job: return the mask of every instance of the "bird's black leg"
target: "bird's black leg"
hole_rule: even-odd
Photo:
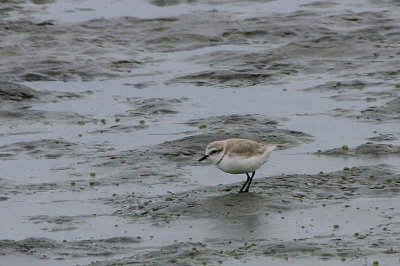
[[[248,192],[252,181],[255,174],[255,172],[253,172],[250,178],[246,188],[244,191],[244,192]]]
[[[241,188],[239,192],[239,193],[246,192],[244,191],[243,191],[245,187],[250,180],[251,179],[249,174],[247,173],[246,172],[247,179]]]

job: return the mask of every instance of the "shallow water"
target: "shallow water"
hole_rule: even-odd
[[[0,68],[4,81],[27,85],[15,96],[0,82],[0,210],[5,213],[0,230],[0,265],[66,265],[130,263],[165,265],[211,264],[234,265],[321,265],[370,265],[376,260],[382,265],[397,265],[399,212],[398,208],[400,157],[398,153],[352,154],[346,151],[371,141],[396,146],[400,145],[399,105],[390,101],[398,99],[398,14],[400,6],[394,1],[349,1],[343,2],[285,1],[160,1],[11,1],[8,10],[0,9],[2,46]],[[266,166],[257,171],[252,193],[243,196],[236,193],[244,178],[223,173],[211,165],[196,163],[208,141],[226,137],[240,137],[271,142],[289,142],[287,149],[275,151]],[[342,155],[324,156],[324,151],[341,147]],[[380,138],[390,134],[390,140]]]

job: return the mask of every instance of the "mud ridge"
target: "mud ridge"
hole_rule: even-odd
[[[400,155],[400,146],[395,146],[391,144],[382,144],[376,143],[368,142],[358,146],[354,148],[350,148],[346,145],[339,148],[336,148],[324,151],[319,151],[315,153],[317,154],[337,156],[353,156],[368,155],[372,156],[393,155]]]

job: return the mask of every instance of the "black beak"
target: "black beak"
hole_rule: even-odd
[[[198,160],[200,162],[208,158],[209,156],[210,155],[205,155]]]

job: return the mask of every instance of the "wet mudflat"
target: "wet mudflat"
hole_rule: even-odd
[[[399,3],[395,1],[284,1],[149,1],[24,1],[2,2],[0,9],[0,209],[2,214],[0,230],[0,265],[264,265],[399,265],[400,226],[400,125],[400,54]],[[258,171],[250,194],[237,194],[245,176],[227,175],[208,164],[196,162],[209,142],[230,137],[247,138],[263,142],[289,143],[284,149],[275,152],[268,163]]]

